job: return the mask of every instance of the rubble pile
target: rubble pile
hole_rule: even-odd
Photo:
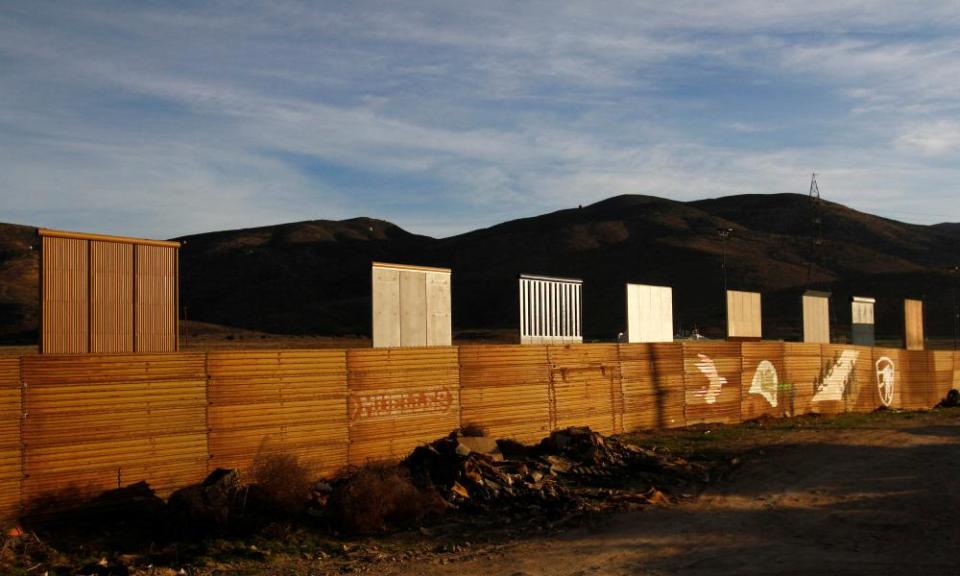
[[[434,487],[451,506],[463,510],[476,512],[514,509],[551,514],[565,514],[607,507],[622,502],[661,502],[666,499],[657,487],[669,487],[705,479],[705,469],[678,458],[672,458],[625,443],[616,437],[606,437],[585,427],[572,427],[554,432],[537,445],[528,447],[513,441],[463,435],[457,431],[444,438],[417,448],[403,463],[409,470],[413,479],[421,485]]]

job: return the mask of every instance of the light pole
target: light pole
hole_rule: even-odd
[[[727,316],[727,304],[726,300],[727,296],[727,280],[726,257],[726,244],[729,237],[734,230],[731,228],[721,228],[717,227],[717,232],[721,243],[722,251],[721,269],[722,275],[722,309],[724,312],[725,325],[728,319]]]

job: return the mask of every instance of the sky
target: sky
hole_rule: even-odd
[[[960,5],[955,1],[671,1],[296,2],[86,1],[3,0],[0,4],[0,222],[157,238],[294,221],[368,216],[392,221],[413,232],[441,237],[624,194],[648,194],[682,201],[746,193],[806,193],[814,171],[823,197],[874,214],[920,224],[960,220]]]

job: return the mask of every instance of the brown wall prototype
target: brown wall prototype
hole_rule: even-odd
[[[178,243],[64,232],[41,229],[42,246],[40,353],[55,354],[176,351],[177,347],[178,273]]]
[[[911,351],[853,346],[766,342],[686,342],[682,343],[491,346],[331,350],[290,350],[94,355],[39,355],[0,359],[0,520],[11,522],[21,510],[60,498],[74,498],[145,480],[161,494],[200,480],[215,467],[237,467],[247,474],[262,455],[294,453],[316,475],[329,475],[348,465],[402,457],[415,447],[469,423],[482,427],[491,435],[533,442],[560,426],[587,425],[606,433],[698,423],[735,422],[765,416],[872,411],[882,405],[898,408],[930,408],[960,383],[960,357],[952,352]]]

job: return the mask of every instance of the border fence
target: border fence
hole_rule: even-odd
[[[607,434],[646,428],[675,428],[697,423],[734,423],[756,418],[871,411],[882,406],[910,409],[929,409],[960,384],[960,354],[953,351],[913,351],[845,345],[768,342],[687,342],[643,344],[487,345],[453,347],[315,350],[263,350],[91,355],[34,355],[0,358],[0,519],[10,521],[37,504],[63,496],[82,497],[146,480],[161,496],[200,479],[217,466],[248,470],[260,455],[292,453],[317,476],[333,474],[347,466],[404,457],[413,447],[469,424],[483,426],[490,436],[533,442],[557,428],[583,424]]]

